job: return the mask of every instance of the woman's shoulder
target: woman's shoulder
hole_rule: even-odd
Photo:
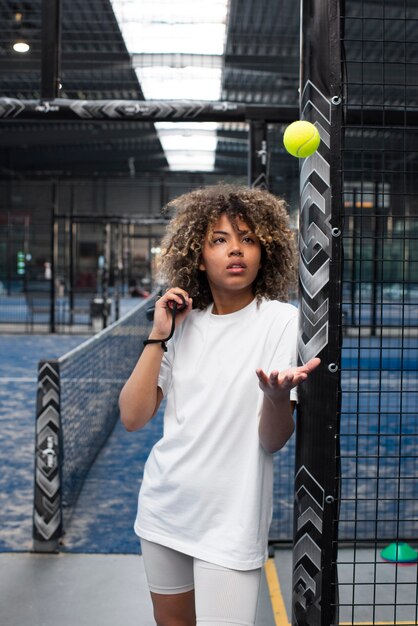
[[[289,319],[293,318],[298,316],[298,308],[293,304],[287,302],[283,302],[278,300],[270,300],[263,298],[260,303],[259,308],[260,311],[270,314],[283,316]]]
[[[284,336],[290,342],[294,340],[298,327],[298,308],[292,304],[275,300],[271,300],[263,299],[260,305],[260,317],[257,325],[260,333],[264,333],[268,337],[268,341],[272,346],[276,345],[278,341],[282,341]]]
[[[190,312],[186,319],[190,318],[191,320],[195,320],[199,321],[205,317],[209,314],[211,309],[211,305],[208,306],[202,309],[198,308],[193,308]]]

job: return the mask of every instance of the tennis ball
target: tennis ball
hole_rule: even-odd
[[[311,123],[307,121],[303,121],[299,120],[292,123],[286,128],[283,138],[283,142],[286,149],[291,155],[300,158],[304,158],[310,156],[318,149],[320,142],[320,135],[316,127]]]

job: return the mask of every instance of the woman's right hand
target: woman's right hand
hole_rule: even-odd
[[[184,289],[174,287],[167,290],[164,295],[157,299],[155,303],[154,318],[152,330],[149,339],[164,339],[169,335],[172,324],[172,305],[174,301],[179,307],[186,302],[186,307],[181,311],[177,311],[175,321],[176,328],[181,324],[192,309],[192,299]]]

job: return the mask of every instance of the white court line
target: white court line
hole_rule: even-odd
[[[21,377],[0,377],[0,384],[3,383],[17,382],[32,383],[37,383],[37,378]]]

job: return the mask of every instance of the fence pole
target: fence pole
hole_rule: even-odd
[[[61,57],[61,0],[42,0],[42,27],[41,50],[41,99],[50,100],[55,98],[59,95],[60,85]]]
[[[299,359],[304,363],[314,356],[321,357],[322,364],[300,388],[297,425],[293,573],[292,625],[297,626],[329,626],[338,623],[336,573],[339,473],[339,414],[340,392],[342,230],[341,215],[341,84],[339,0],[301,0],[301,79],[300,116],[316,125],[321,135],[321,144],[318,151],[300,162],[300,314]]]

